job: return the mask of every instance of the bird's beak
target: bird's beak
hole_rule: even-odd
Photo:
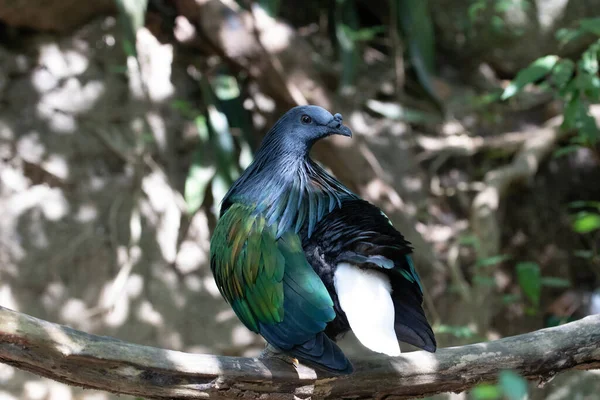
[[[331,129],[330,133],[333,134],[337,134],[348,137],[352,137],[352,131],[346,126],[342,124],[342,118],[341,114],[337,113],[336,113],[333,118],[327,125]]]

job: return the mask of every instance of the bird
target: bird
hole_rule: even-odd
[[[262,336],[274,351],[292,359],[339,375],[351,374],[355,369],[336,342],[352,329],[360,343],[372,351],[394,357],[401,354],[399,340],[431,352],[437,351],[435,336],[422,308],[423,287],[412,259],[412,246],[379,208],[356,195],[311,158],[309,154],[314,143],[334,134],[352,138],[352,132],[343,122],[342,116],[315,105],[291,107],[268,131],[256,153],[253,161],[232,185],[222,200],[219,218],[211,238],[210,251],[210,266],[218,288],[237,316],[248,329]]]

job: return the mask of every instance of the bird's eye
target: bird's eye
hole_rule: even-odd
[[[301,122],[304,124],[310,124],[312,122],[312,118],[309,116],[305,114],[301,116]]]

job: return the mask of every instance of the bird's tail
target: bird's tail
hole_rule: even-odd
[[[304,363],[324,369],[332,373],[339,374],[349,374],[353,372],[353,366],[343,353],[341,349],[323,332],[319,332],[313,337],[302,344],[290,345],[288,341],[293,334],[276,325],[265,325],[261,324],[261,334],[271,345]],[[282,337],[286,337],[285,341]]]
[[[403,342],[408,343],[430,352],[435,352],[437,346],[435,337],[431,327],[425,315],[421,303],[417,299],[421,298],[414,291],[419,290],[417,285],[405,279],[401,278],[392,282],[393,289],[392,298],[394,305],[395,317],[394,328],[398,339]]]
[[[295,346],[286,352],[289,354],[308,364],[319,367],[336,374],[350,374],[354,370],[352,365],[335,342],[334,342],[321,331],[312,339],[300,345]]]

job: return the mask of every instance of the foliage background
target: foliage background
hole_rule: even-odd
[[[0,304],[38,317],[133,342],[185,351],[255,356],[264,344],[239,323],[219,294],[207,265],[207,252],[220,198],[249,161],[266,130],[291,106],[308,102],[342,113],[354,132],[354,139],[333,138],[315,147],[314,156],[353,190],[381,207],[415,246],[417,266],[427,289],[426,309],[442,346],[463,344],[526,332],[600,311],[593,306],[600,275],[600,150],[598,139],[600,0],[390,0],[281,1],[155,0],[44,1],[0,0]],[[0,399],[108,399],[108,394],[71,388],[0,365]],[[530,384],[530,399],[592,399],[598,391],[597,372],[563,374],[540,389]],[[499,387],[483,386],[470,394],[446,395],[455,398],[498,398],[521,392],[519,379],[506,372]],[[341,344],[351,357],[367,353],[350,334]]]

